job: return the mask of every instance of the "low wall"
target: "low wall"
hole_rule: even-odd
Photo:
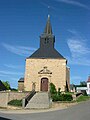
[[[7,107],[7,103],[12,100],[15,99],[19,100],[23,98],[28,95],[29,92],[0,92],[0,107]]]
[[[19,100],[28,95],[28,92],[8,92],[8,101],[10,101],[14,99],[18,99]]]
[[[8,97],[8,93],[0,92],[0,107],[7,107]]]
[[[76,93],[72,95],[73,99],[74,100],[75,100],[79,97],[83,95],[82,94],[80,91],[80,93]]]

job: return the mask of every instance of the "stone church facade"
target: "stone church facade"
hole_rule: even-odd
[[[32,91],[34,88],[37,91],[49,91],[50,87],[50,83],[53,83],[56,87],[56,89],[61,88],[61,91],[65,91],[67,88],[69,91],[70,85],[70,70],[67,66],[67,61],[54,47],[55,41],[55,37],[52,32],[52,27],[50,21],[50,16],[48,16],[48,17],[45,29],[43,33],[40,37],[40,45],[39,49],[35,51],[32,55],[27,58],[26,59],[25,75],[24,82],[24,90],[27,91]]]

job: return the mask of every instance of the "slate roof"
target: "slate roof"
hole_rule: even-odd
[[[24,78],[21,78],[17,81],[20,82],[24,82]]]
[[[54,58],[65,59],[55,48],[51,49],[47,48],[48,49],[42,48],[40,48],[37,50],[30,56],[27,58]]]
[[[46,34],[50,34],[48,35],[52,34],[52,27],[50,21],[50,15],[48,15],[48,19],[46,25],[44,32]]]
[[[87,83],[88,82],[90,82],[90,77],[89,75]]]
[[[52,32],[52,29],[50,21],[50,17],[48,14],[48,18],[44,32],[41,36],[40,41],[40,45],[41,43],[43,47],[41,47],[37,50],[30,56],[27,58],[45,58],[45,59],[49,58],[53,58],[58,59],[56,58],[61,59],[65,59],[54,47],[55,38]],[[48,41],[51,43],[45,46],[43,46],[43,42],[41,41],[43,41],[47,38],[49,37],[51,40],[52,41]],[[45,39],[42,39],[42,35],[43,37]]]

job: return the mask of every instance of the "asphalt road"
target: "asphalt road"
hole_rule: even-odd
[[[17,114],[16,113],[14,114],[8,114],[0,113],[0,117],[3,117],[1,118],[0,119],[1,120],[90,120],[90,101],[86,101],[88,102],[84,102],[79,104],[63,110],[52,111],[50,112],[34,113]],[[8,119],[5,119],[6,118]]]

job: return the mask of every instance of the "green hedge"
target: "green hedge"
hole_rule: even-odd
[[[18,106],[22,106],[22,100],[18,100],[16,99],[14,100],[10,100],[12,101],[8,102],[8,105]]]
[[[52,83],[50,83],[50,92],[52,100],[53,101],[72,101],[73,99],[71,94],[62,94],[60,90],[62,89],[60,88],[59,87],[57,92],[55,85]]]
[[[73,100],[72,95],[68,94],[61,94],[59,95],[55,94],[53,95],[52,96],[52,101],[72,101]]]

